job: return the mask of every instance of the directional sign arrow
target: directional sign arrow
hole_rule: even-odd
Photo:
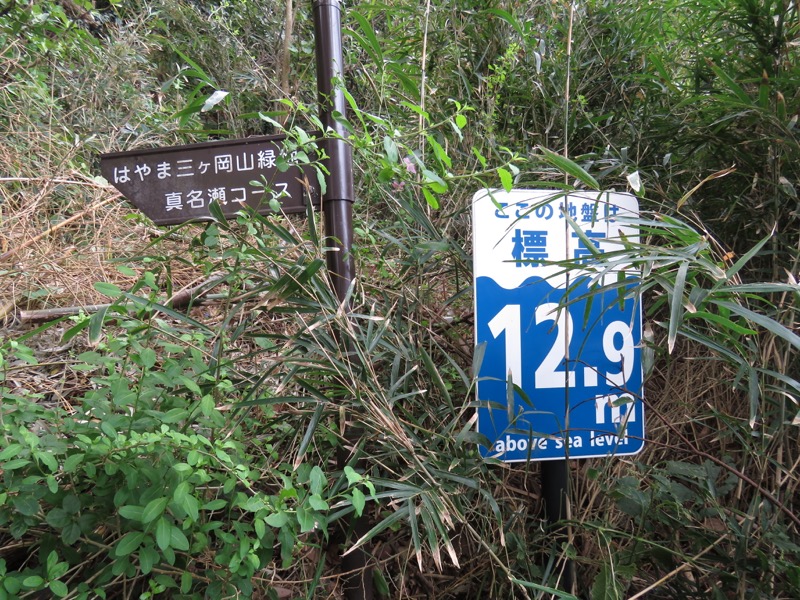
[[[290,166],[283,171],[278,168],[279,164],[286,165],[283,144],[285,136],[260,136],[251,138],[106,154],[100,155],[102,175],[137,208],[159,225],[169,225],[198,220],[212,220],[209,204],[216,201],[226,216],[234,215],[246,205],[261,214],[272,214],[275,199],[284,213],[305,213],[308,199],[318,209],[320,202],[315,171],[311,166]]]

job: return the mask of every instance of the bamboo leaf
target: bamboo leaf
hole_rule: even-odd
[[[323,414],[324,407],[324,403],[318,403],[313,414],[297,452],[297,457],[295,460],[295,466],[298,467],[312,439],[317,426]]]
[[[796,334],[780,323],[769,317],[755,312],[736,303],[724,300],[711,300],[717,305],[723,307],[753,323],[759,325],[770,333],[785,340],[800,351],[800,337]]]
[[[675,343],[679,326],[681,322],[681,311],[683,303],[683,294],[689,263],[684,260],[679,267],[670,299],[670,320],[668,330],[668,352],[672,353]]]
[[[543,155],[543,159],[561,171],[569,175],[578,180],[585,185],[595,190],[600,190],[600,186],[596,179],[592,176],[582,167],[570,159],[555,153],[542,146],[538,146]]]
[[[713,180],[726,176],[736,170],[735,167],[730,167],[719,171],[708,176],[696,185],[679,200],[676,206],[679,210],[688,201],[690,197],[706,183]]]
[[[510,25],[520,37],[524,38],[525,34],[518,20],[510,13],[504,10],[496,8],[489,8],[480,12],[483,14],[493,15],[501,19]]]
[[[746,253],[739,258],[734,265],[729,268],[726,272],[725,275],[728,280],[732,279],[753,257],[757,255],[767,242],[772,239],[775,230],[773,226],[773,231],[767,236],[761,240]]]

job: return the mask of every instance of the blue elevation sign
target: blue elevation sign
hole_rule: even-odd
[[[611,291],[590,293],[600,284],[624,281],[625,264],[616,264],[602,275],[589,269],[596,256],[621,250],[621,239],[636,240],[637,231],[628,221],[639,214],[637,198],[625,193],[570,193],[548,190],[482,190],[473,197],[475,322],[479,361],[478,379],[478,430],[489,442],[480,448],[482,455],[508,462],[636,454],[644,446],[644,423],[640,348],[641,332],[641,308],[634,289],[622,287]],[[563,261],[572,261],[573,268],[566,269]]]

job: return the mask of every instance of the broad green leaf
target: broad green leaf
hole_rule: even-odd
[[[438,209],[440,205],[438,200],[436,197],[427,186],[423,186],[422,189],[423,195],[427,203],[430,207],[434,209]]]
[[[492,15],[501,19],[510,25],[521,38],[525,39],[526,37],[524,30],[517,19],[510,13],[505,10],[497,8],[489,8],[481,11],[481,14]]]
[[[69,593],[69,589],[67,585],[63,582],[57,579],[49,582],[48,586],[51,592],[56,596],[60,598],[65,596]]]
[[[164,497],[160,498],[156,498],[147,503],[142,512],[142,523],[149,523],[155,520],[163,514],[169,502],[169,498]]]
[[[352,494],[352,503],[355,511],[358,516],[362,515],[365,506],[366,500],[365,495],[358,488],[354,488]]]
[[[387,158],[390,163],[393,164],[397,163],[399,159],[398,149],[397,145],[393,139],[389,136],[384,136],[383,143]]]
[[[192,574],[188,571],[184,571],[181,575],[181,580],[180,589],[182,594],[186,594],[190,591],[192,586],[193,580]]]
[[[770,234],[759,241],[756,245],[743,255],[726,271],[725,275],[728,280],[732,279],[753,257],[757,255],[767,242],[773,239],[774,229]]]
[[[18,443],[12,443],[1,452],[0,453],[0,462],[6,461],[15,456],[23,449],[22,445]]]
[[[146,369],[152,369],[155,365],[157,360],[157,356],[155,351],[151,348],[144,348],[140,351],[139,355],[142,365]]]
[[[117,298],[123,294],[122,290],[117,286],[111,283],[105,282],[96,282],[94,285],[95,290],[104,295],[113,298]]]
[[[320,402],[317,405],[298,449],[296,462],[300,460],[311,442],[313,435],[322,416],[324,411],[325,405]]]
[[[189,544],[188,540],[186,536],[179,528],[175,526],[171,526],[170,533],[170,547],[180,551],[185,551],[189,550]]]
[[[46,515],[46,521],[52,528],[61,529],[71,522],[72,518],[67,512],[59,508],[54,508]]]
[[[270,526],[276,528],[280,528],[287,524],[289,520],[287,513],[281,511],[267,516],[264,520]]]
[[[314,510],[319,511],[324,511],[329,509],[328,503],[318,494],[312,494],[308,499],[310,505]]]
[[[140,522],[143,520],[143,516],[144,508],[140,506],[134,505],[126,505],[118,508],[118,514],[126,519],[135,521]]]
[[[501,167],[497,169],[497,171],[501,181],[502,186],[506,192],[510,192],[513,188],[513,177],[511,173],[507,170]]]
[[[430,185],[431,189],[437,193],[444,193],[448,190],[447,185],[443,179],[439,175],[433,171],[429,169],[423,168],[422,173],[427,183]]]
[[[699,319],[709,321],[720,325],[721,327],[742,335],[756,335],[756,331],[742,326],[723,316],[703,311],[699,311],[692,313],[686,313],[686,319]]]
[[[144,532],[134,531],[128,533],[120,539],[115,548],[115,555],[118,557],[128,556],[139,548],[145,536]]]
[[[349,484],[351,485],[359,483],[363,480],[363,476],[356,471],[350,466],[348,465],[344,467],[344,472]]]
[[[146,575],[150,573],[157,562],[159,558],[159,553],[151,546],[143,547],[139,552],[139,563],[142,573]]]
[[[23,495],[15,498],[14,497],[13,504],[16,510],[21,514],[25,516],[35,516],[40,512],[41,508],[39,502],[33,497],[29,495]]]
[[[41,576],[33,575],[27,577],[23,579],[22,583],[24,587],[32,589],[40,587],[44,583],[44,579]]]
[[[90,344],[94,345],[98,343],[102,335],[102,332],[109,306],[102,306],[89,318],[89,330],[88,335]]]
[[[171,530],[171,526],[168,520],[163,516],[156,525],[156,542],[159,548],[163,551],[170,546]]]
[[[323,471],[317,464],[312,469],[309,477],[310,489],[313,494],[321,494],[327,484],[327,480]]]

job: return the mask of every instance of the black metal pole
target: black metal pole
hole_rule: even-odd
[[[355,268],[352,252],[353,233],[352,218],[352,205],[354,198],[352,148],[344,141],[345,129],[334,117],[334,113],[346,115],[346,104],[341,87],[344,77],[344,66],[341,30],[341,5],[339,0],[313,0],[313,6],[319,111],[320,120],[325,128],[323,146],[327,156],[324,163],[329,173],[326,182],[326,190],[322,197],[327,252],[326,261],[333,288],[340,302],[344,302],[355,276]],[[344,585],[344,595],[347,600],[373,600],[372,573],[366,552],[361,548],[343,556],[341,562]],[[366,514],[352,520],[348,527],[358,540],[369,530]],[[349,428],[346,443],[355,448],[358,444],[358,430]],[[348,458],[343,451],[338,459],[340,469],[344,467]],[[352,356],[351,348],[347,348],[347,353]]]
[[[560,542],[565,540],[564,526],[558,524],[568,519],[568,485],[569,469],[567,460],[554,460],[541,462],[541,482],[545,516],[550,527],[550,531],[556,538]],[[570,592],[573,590],[575,580],[574,565],[572,559],[566,559],[564,565],[563,588]]]

